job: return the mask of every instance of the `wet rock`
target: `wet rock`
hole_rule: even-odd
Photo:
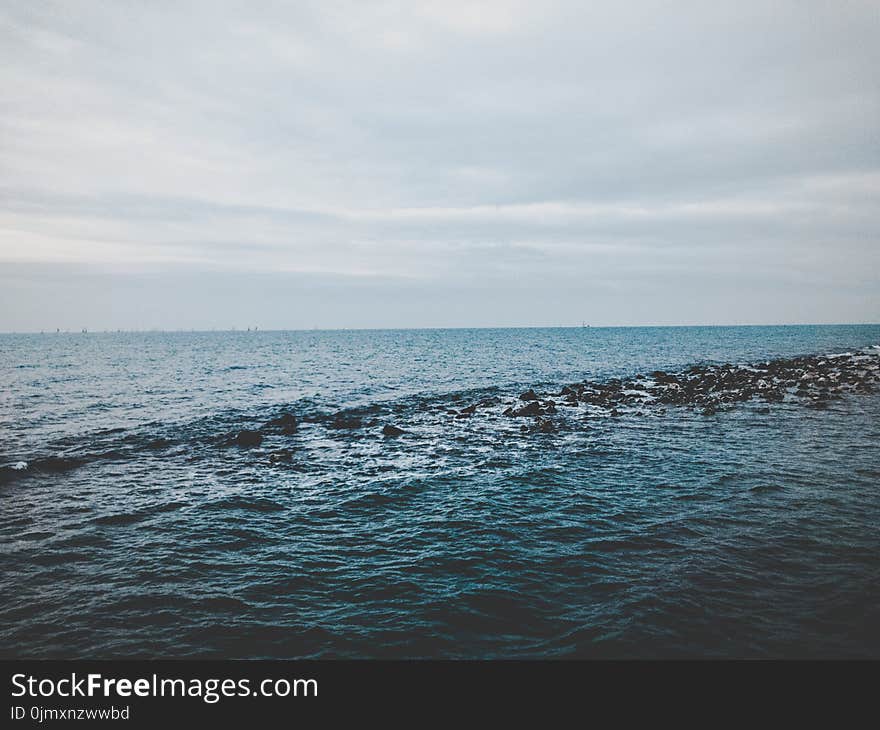
[[[241,447],[249,448],[259,446],[262,442],[263,436],[259,431],[247,430],[242,430],[235,436],[235,444]]]
[[[711,416],[716,414],[717,410],[716,406],[712,404],[708,404],[703,408],[702,413],[705,416]]]
[[[504,414],[511,417],[530,417],[543,415],[544,412],[539,402],[535,400],[536,401],[531,401],[519,408],[510,408],[504,411]]]
[[[665,371],[652,371],[651,376],[657,383],[666,384],[672,383],[676,382],[676,377],[665,372]]]
[[[477,406],[474,404],[464,408],[459,411],[459,415],[465,416],[469,416],[475,413]]]
[[[382,430],[382,434],[387,437],[394,437],[402,435],[406,432],[405,431],[395,426],[390,424],[386,424]]]
[[[534,390],[530,389],[519,395],[519,400],[526,401],[535,401],[540,400]]]
[[[288,412],[286,412],[267,422],[266,427],[279,429],[286,435],[290,435],[296,433],[298,429],[298,420],[296,416]]]
[[[86,463],[85,459],[77,457],[53,456],[43,457],[29,462],[27,468],[40,472],[59,473],[75,469]]]

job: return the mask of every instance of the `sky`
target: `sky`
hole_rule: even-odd
[[[176,2],[0,0],[0,330],[298,328],[880,322],[880,4],[867,1],[576,2],[484,0],[416,2]]]

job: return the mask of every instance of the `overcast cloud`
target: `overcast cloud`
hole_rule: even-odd
[[[335,327],[880,321],[880,6],[875,2],[443,2],[30,2],[0,1],[0,329],[175,327]]]

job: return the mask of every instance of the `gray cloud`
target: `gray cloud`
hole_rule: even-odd
[[[0,261],[5,285],[1,329],[94,326],[390,326],[504,324],[796,321],[880,320],[880,149],[879,18],[872,2],[626,3],[591,8],[577,2],[523,3],[494,1],[458,3],[105,3],[0,2]]]

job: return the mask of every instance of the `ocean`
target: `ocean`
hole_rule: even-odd
[[[880,657],[880,399],[870,380],[880,359],[880,326],[704,327],[0,334],[0,655],[6,658],[585,658]]]

